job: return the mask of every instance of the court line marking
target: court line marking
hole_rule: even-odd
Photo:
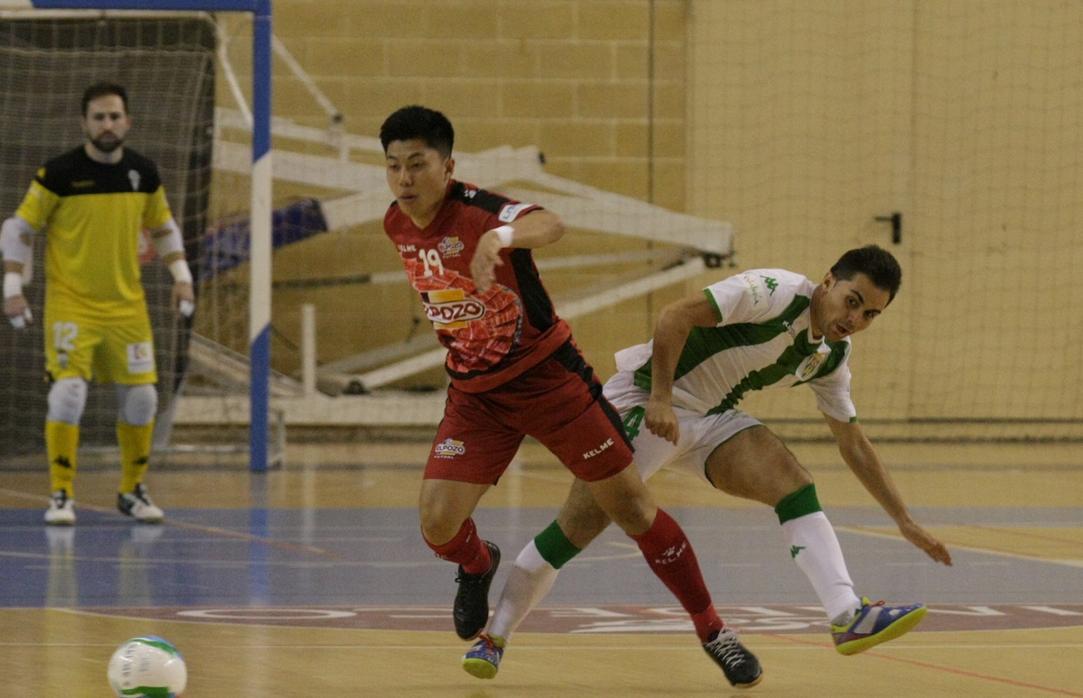
[[[377,643],[273,643],[275,644],[230,642],[238,649],[253,648],[329,649],[402,650],[463,649],[466,645],[459,643],[392,644],[387,642]],[[1013,648],[1030,649],[1074,649],[1083,648],[1083,643],[1059,643],[1053,644],[1039,643],[1035,644],[938,644],[904,645],[894,644],[891,648],[892,652],[912,650],[980,650]],[[687,642],[673,645],[624,643],[617,645],[602,645],[590,644],[575,648],[576,652],[596,650],[603,651],[618,651],[630,649],[648,649],[673,652],[695,652]],[[59,647],[116,646],[114,642],[26,642],[0,641],[0,647]],[[831,646],[804,643],[800,646],[786,645],[758,645],[757,650],[761,652],[830,652]],[[565,642],[550,644],[514,645],[515,652],[567,650],[569,645]],[[872,653],[866,651],[863,655],[892,659],[881,650]],[[794,639],[788,636],[771,635],[767,636],[749,633],[761,637],[778,638],[789,641]],[[291,629],[290,626],[258,626],[276,628]],[[622,639],[636,639],[631,635],[622,635]],[[920,660],[902,660],[910,663]],[[1072,696],[1083,696],[1072,692]]]
[[[954,544],[946,544],[951,549],[993,555],[1015,559],[1032,561],[1078,568],[1083,568],[1083,560],[1051,558],[982,547]],[[869,530],[858,526],[847,525],[843,526],[835,526],[836,531],[909,543],[900,535],[873,530]]]
[[[296,552],[309,553],[339,561],[349,561],[345,558],[319,547],[303,544],[295,544],[253,534],[214,526],[210,526],[167,519],[162,526],[201,532],[214,535],[267,545],[269,547]],[[26,500],[42,502],[48,502],[48,497],[40,495],[34,495],[5,488],[0,488],[0,494],[5,494]],[[81,508],[97,513],[114,513],[113,509],[90,504],[80,504]]]
[[[139,558],[76,556],[72,555],[62,558],[67,562],[75,562],[123,565],[129,567],[142,567],[160,565],[179,565],[190,564],[205,568],[221,568],[270,567],[304,569],[344,568],[357,567],[385,569],[404,568],[443,567],[448,563],[439,560],[427,561],[376,561],[354,560],[343,558],[324,561],[256,560],[231,560],[187,557],[183,558]],[[0,557],[10,558],[51,560],[51,553],[29,553],[16,551],[0,550]]]
[[[865,651],[863,655],[939,671],[1022,688],[1034,689],[1054,694],[1072,696],[1083,698],[1083,694],[1063,689],[1045,686],[998,676],[985,674],[943,665],[918,660],[892,656],[885,654],[881,651]],[[790,636],[779,635],[774,637],[784,641],[807,645],[815,645],[822,648],[827,648],[831,646],[800,639]],[[911,649],[915,648],[920,649],[919,645],[908,645],[904,646]],[[1005,645],[998,645],[998,649],[1004,649]]]
[[[1032,527],[1000,526],[993,523],[976,523],[974,524],[958,524],[960,528],[974,529],[983,533],[994,533],[1001,532],[1007,535],[1022,538],[1032,538],[1036,540],[1044,541],[1071,546],[1079,546],[1082,541],[1070,538],[1064,538],[1028,530]],[[1057,529],[1072,530],[1077,530],[1078,526],[1063,525],[1052,527]]]

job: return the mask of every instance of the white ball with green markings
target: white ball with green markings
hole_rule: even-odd
[[[110,685],[116,696],[127,698],[173,698],[181,693],[186,686],[187,672],[184,658],[173,644],[159,636],[143,636],[130,639],[119,646],[110,659],[107,674]]]

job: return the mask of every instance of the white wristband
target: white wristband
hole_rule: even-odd
[[[175,282],[193,284],[193,278],[186,261],[183,258],[175,260],[169,264],[169,269]]]
[[[21,273],[9,271],[4,273],[3,280],[3,296],[6,298],[23,295],[23,278]]]
[[[496,233],[501,243],[501,247],[510,247],[513,245],[514,235],[514,228],[509,225],[503,225],[493,229]]]

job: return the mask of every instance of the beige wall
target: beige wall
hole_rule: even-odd
[[[891,247],[904,265],[903,293],[868,333],[855,339],[855,395],[864,418],[955,419],[996,418],[1083,418],[1082,322],[1074,318],[1083,301],[1076,277],[1083,254],[1078,228],[1083,213],[1080,112],[1083,107],[1083,5],[1078,3],[953,0],[835,0],[770,2],[701,0],[691,4],[689,211],[735,222],[742,266],[783,265],[819,276],[846,247],[871,242],[889,245],[888,229],[872,218],[897,210],[904,215],[903,245]],[[783,395],[768,413],[792,417],[795,401]]]
[[[645,198],[648,194],[648,112],[650,4],[643,0],[457,0],[453,1],[281,0],[275,3],[275,32],[345,115],[350,132],[375,135],[386,114],[407,103],[420,102],[445,111],[455,122],[459,149],[472,152],[501,144],[538,146],[546,156],[550,173],[605,184],[614,191]],[[684,3],[678,0],[656,0],[654,15],[654,166],[665,181],[655,183],[654,200],[673,206],[683,205],[684,195],[680,166],[684,153]],[[278,114],[322,125],[301,83],[276,69],[275,109]]]

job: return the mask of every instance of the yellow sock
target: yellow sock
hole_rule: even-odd
[[[77,453],[79,438],[79,426],[62,422],[46,421],[45,435],[50,476],[51,491],[64,490],[69,498],[73,498],[73,482],[77,467]]]
[[[148,467],[153,435],[154,421],[146,425],[137,426],[118,421],[116,427],[117,438],[121,453],[121,479],[119,491],[123,493],[132,492],[137,484],[141,482]]]

